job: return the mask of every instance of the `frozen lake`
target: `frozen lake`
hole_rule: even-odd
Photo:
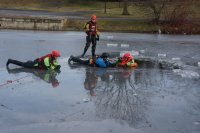
[[[62,32],[30,31],[0,30],[0,56],[1,60],[0,65],[0,133],[13,133],[17,132],[24,133],[35,133],[39,132],[48,133],[86,133],[90,132],[99,133],[131,133],[200,133],[200,67],[197,66],[200,61],[200,36],[173,35],[163,35],[124,33],[102,33],[101,38],[97,46],[97,53],[108,52],[120,55],[125,51],[129,51],[138,59],[146,59],[149,61],[140,63],[138,68],[134,69],[127,69],[113,68],[105,69],[74,65],[68,65],[67,60],[70,55],[80,55],[85,45],[85,34],[82,32]],[[10,65],[11,71],[6,70],[6,62],[8,58],[15,59],[23,61],[35,59],[48,53],[54,49],[60,50],[61,58],[58,60],[62,67],[60,72],[54,72],[31,70],[17,68],[13,65]],[[161,69],[158,63],[163,61],[173,64],[178,64],[181,69],[175,69],[167,67]],[[89,48],[87,54],[92,54]]]

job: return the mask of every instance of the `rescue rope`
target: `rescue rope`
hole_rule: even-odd
[[[1,84],[0,87],[0,88],[4,86],[15,82],[30,76],[31,75],[28,75],[14,80],[7,80],[6,83]]]

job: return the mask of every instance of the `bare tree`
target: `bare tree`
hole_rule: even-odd
[[[175,0],[170,2],[169,2],[165,8],[164,11],[164,18],[165,22],[167,22],[169,24],[175,25],[179,25],[184,23],[191,12],[191,5],[193,4],[194,0],[185,0],[179,1]]]
[[[104,12],[106,15],[107,11],[107,0],[104,0],[105,5],[104,3],[105,6],[104,7]]]
[[[130,126],[136,126],[138,122],[146,119],[145,116],[144,111],[145,111],[148,104],[148,94],[147,94],[137,87],[133,78],[132,79],[132,74],[133,70],[129,69],[129,70],[122,69],[120,70],[114,71],[108,70],[103,74],[105,75],[101,75],[101,83],[95,89],[95,90],[98,94],[98,95],[95,100],[95,105],[97,109],[97,116],[101,118],[105,118],[107,119],[109,118],[114,119],[123,120],[130,124]],[[108,76],[111,75],[113,76]],[[108,77],[107,79],[105,78]],[[111,77],[113,78],[108,78]]]
[[[146,8],[150,8],[154,17],[153,18],[154,22],[159,23],[159,22],[161,15],[162,11],[166,5],[166,3],[170,0],[140,0],[140,5],[146,7]]]
[[[160,19],[161,19],[161,15],[163,15],[163,18],[165,22],[176,23],[184,22],[188,16],[191,11],[191,6],[195,0],[139,0],[139,5],[144,7],[147,8],[148,8],[152,11],[153,17],[154,22],[159,23]]]
[[[130,15],[130,13],[128,11],[128,0],[123,0],[124,5],[123,6],[123,11],[122,15]]]

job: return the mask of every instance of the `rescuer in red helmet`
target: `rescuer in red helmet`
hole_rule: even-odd
[[[96,22],[96,17],[97,19],[96,15],[92,15],[91,18],[91,20],[86,23],[84,27],[84,29],[87,35],[86,38],[86,43],[83,54],[80,56],[84,57],[85,54],[90,46],[91,42],[92,44],[92,56],[95,56],[96,44],[98,43],[95,41],[99,41],[99,33],[98,28]]]
[[[45,71],[45,69],[48,70],[53,70],[60,69],[61,66],[58,64],[57,59],[57,58],[61,56],[60,55],[59,51],[55,50],[54,49],[51,53],[44,56],[40,58],[36,59],[33,61],[22,62],[20,61],[9,59],[8,60],[6,65],[7,65],[8,68],[9,64],[13,64],[26,68],[44,69]]]
[[[128,52],[126,53],[121,57],[123,58],[119,58],[116,63],[117,66],[120,67],[125,67],[134,68],[138,66],[136,62],[134,60],[133,56]]]

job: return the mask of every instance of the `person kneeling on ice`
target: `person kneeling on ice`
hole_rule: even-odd
[[[125,67],[129,68],[136,67],[138,66],[136,62],[134,62],[134,60],[130,53],[128,52],[126,53],[121,57],[123,58],[119,58],[116,62],[116,64],[118,67],[122,67],[127,68]]]
[[[8,68],[9,64],[13,64],[26,68],[31,68],[45,70],[56,70],[60,69],[61,66],[58,64],[57,59],[59,56],[60,58],[60,54],[57,50],[53,50],[51,53],[44,56],[40,58],[36,59],[33,61],[31,61],[23,62],[11,59],[8,59],[7,64],[6,64]]]
[[[73,62],[81,64],[86,65],[97,67],[105,68],[109,67],[113,67],[117,65],[115,63],[111,63],[108,59],[109,55],[108,53],[102,53],[102,55],[100,56],[93,57],[87,60],[83,60],[79,58],[72,56],[71,55],[68,61],[69,65],[71,62],[72,60]]]

